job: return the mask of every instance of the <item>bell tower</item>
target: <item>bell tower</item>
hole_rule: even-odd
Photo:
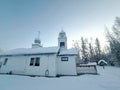
[[[59,31],[58,41],[58,45],[60,48],[61,49],[67,49],[67,39],[66,34],[63,30],[63,28],[60,33]]]

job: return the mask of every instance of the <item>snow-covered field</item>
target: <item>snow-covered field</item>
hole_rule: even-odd
[[[97,66],[99,75],[91,75],[89,74],[77,76],[67,76],[58,78],[54,78],[38,77],[34,77],[23,76],[9,75],[0,75],[0,90],[120,90],[120,68],[116,67],[108,67],[110,66],[104,68],[106,69],[101,68],[103,67],[98,67]]]

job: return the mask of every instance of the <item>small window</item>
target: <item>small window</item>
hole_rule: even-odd
[[[61,61],[68,61],[68,57],[61,57]]]
[[[41,58],[37,57],[35,62],[35,66],[39,66],[40,64],[40,59]]]
[[[65,47],[65,42],[60,42],[60,47]]]
[[[34,58],[31,58],[30,65],[31,66],[35,65],[34,64]]]
[[[8,58],[5,58],[5,60],[3,64],[4,65],[6,65],[8,60]]]

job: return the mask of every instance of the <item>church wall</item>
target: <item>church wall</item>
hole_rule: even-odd
[[[27,69],[26,74],[30,75],[34,75],[47,76],[56,76],[56,74],[55,70],[56,72],[55,67],[55,61],[56,55],[43,55],[39,56],[40,58],[40,66],[31,66],[27,65]],[[30,58],[33,57],[39,57],[37,56],[30,56]],[[29,60],[28,64],[30,62]]]
[[[56,54],[52,54],[50,55],[35,55],[31,56],[33,55],[29,56],[16,56],[6,57],[2,57],[0,60],[1,63],[2,61],[2,65],[0,69],[0,73],[8,73],[12,72],[14,74],[18,74],[29,75],[33,75],[44,76],[46,75],[46,71],[48,71],[47,74],[48,72],[47,76],[56,76]],[[38,66],[30,66],[30,62],[31,58],[37,58],[35,57],[40,57],[40,65]],[[5,58],[8,58],[8,60],[6,64],[7,65],[3,65],[3,64],[5,60]]]
[[[58,75],[77,75],[76,70],[76,61],[75,60],[76,56],[59,56],[57,64],[58,66],[57,71]],[[68,61],[62,61],[61,58],[64,57],[68,57]]]
[[[26,60],[25,58],[27,57],[21,56],[15,56],[13,57],[3,57],[1,58],[2,62],[1,70],[0,68],[1,73],[10,73],[11,72],[15,74],[20,74],[21,72],[21,74],[25,72]],[[7,58],[8,59],[6,63],[6,65],[4,65],[4,60]]]

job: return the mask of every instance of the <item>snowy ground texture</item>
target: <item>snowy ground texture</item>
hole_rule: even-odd
[[[91,75],[89,74],[77,76],[67,76],[58,78],[54,78],[38,77],[33,78],[35,77],[24,76],[8,75],[0,75],[0,90],[120,90],[120,68],[116,67],[112,67],[106,66],[104,70],[102,67],[97,67],[99,75]]]

